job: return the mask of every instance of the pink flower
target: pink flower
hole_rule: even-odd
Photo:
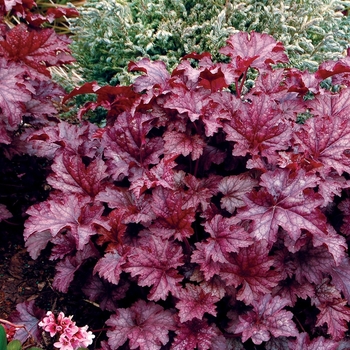
[[[63,333],[63,334],[60,335],[59,340],[59,341],[54,343],[54,346],[59,349],[62,350],[74,350],[78,348],[73,347],[73,345],[71,343],[71,339],[67,337],[67,335]]]
[[[55,347],[61,350],[75,350],[81,347],[86,347],[92,343],[94,336],[91,331],[87,331],[88,326],[80,327],[76,326],[76,322],[72,321],[72,316],[66,317],[63,312],[60,312],[56,319],[52,312],[50,310],[39,324],[44,330],[50,332],[51,338],[57,334],[59,335],[59,340],[53,344]]]
[[[46,332],[49,332],[51,337],[55,336],[57,334],[55,333],[59,333],[62,331],[62,327],[56,323],[56,320],[54,314],[50,311],[48,311],[46,315],[43,319],[38,325],[43,328]]]
[[[60,312],[58,316],[57,315],[57,319],[56,323],[60,325],[63,329],[65,329],[73,327],[79,328],[75,326],[75,322],[72,321],[72,316],[66,317],[63,312]]]
[[[87,331],[88,327],[87,325],[83,327],[79,327],[79,329],[77,333],[73,336],[80,342],[79,346],[82,347],[86,347],[91,344],[92,344],[94,337],[95,339],[95,335],[93,335],[91,331]]]

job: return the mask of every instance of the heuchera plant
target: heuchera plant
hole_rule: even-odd
[[[27,249],[34,260],[48,244],[52,248],[51,259],[57,260],[57,271],[52,287],[67,293],[77,271],[90,268],[91,277],[83,289],[87,296],[112,314],[106,322],[108,340],[101,345],[105,349],[117,349],[127,343],[130,349],[155,350],[165,347],[176,350],[261,348],[266,349],[345,349],[349,343],[346,339],[350,317],[350,261],[348,255],[350,201],[349,197],[350,159],[350,55],[336,62],[324,62],[315,74],[277,67],[288,61],[283,45],[266,34],[240,32],[230,37],[221,53],[229,57],[229,63],[213,63],[209,53],[187,55],[170,75],[162,62],[145,59],[129,64],[129,71],[144,73],[130,86],[99,86],[92,81],[72,91],[65,100],[79,94],[92,93],[97,94],[97,101],[88,103],[80,112],[81,125],[71,125],[63,121],[42,128],[28,138],[31,152],[52,159],[52,172],[46,181],[53,189],[48,199],[29,208],[24,234]],[[84,113],[98,107],[107,109],[106,127],[100,128],[84,120]],[[28,88],[25,81],[13,91],[21,90],[20,99],[26,99]],[[256,77],[253,86],[246,78],[253,71]],[[326,88],[325,79],[332,80],[331,90]],[[18,99],[7,104],[17,107]]]
[[[22,155],[24,150],[23,141],[30,133],[41,127],[49,125],[56,125],[59,102],[64,94],[64,89],[51,80],[50,68],[60,66],[74,61],[67,46],[71,41],[67,36],[59,35],[52,29],[42,27],[42,23],[51,22],[56,18],[64,16],[76,16],[78,12],[74,9],[52,7],[45,16],[35,12],[36,5],[34,1],[1,1],[0,6],[0,135],[0,151],[9,158],[15,155]],[[0,204],[0,221],[11,218],[12,214],[4,204]],[[9,20],[5,21],[4,17],[15,18],[18,25],[9,24]],[[18,135],[23,135],[21,139]]]

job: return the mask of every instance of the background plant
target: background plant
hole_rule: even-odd
[[[81,17],[70,21],[70,29],[76,35],[71,49],[80,67],[79,72],[84,81],[96,80],[100,83],[129,83],[133,78],[126,68],[129,61],[148,56],[153,60],[161,59],[171,70],[182,56],[192,52],[210,52],[215,60],[220,58],[218,51],[230,34],[239,31],[254,31],[271,34],[275,39],[283,42],[290,60],[289,64],[302,70],[306,69],[315,70],[320,62],[342,56],[346,50],[350,36],[350,23],[347,15],[348,1],[321,0],[287,1],[267,0],[263,1],[247,0],[241,2],[224,0],[210,0],[201,2],[190,0],[171,1],[157,0],[143,0],[123,1],[105,0],[101,1],[89,0],[79,10]]]

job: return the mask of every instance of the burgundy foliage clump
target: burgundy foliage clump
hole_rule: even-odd
[[[11,132],[27,114],[42,126],[25,137],[27,152],[50,159],[52,172],[46,180],[52,189],[48,199],[29,208],[24,234],[27,250],[35,260],[47,246],[51,247],[51,259],[57,261],[54,288],[66,293],[80,270],[89,271],[91,276],[83,287],[85,295],[110,313],[103,349],[116,349],[126,344],[132,349],[151,350],[166,348],[177,350],[202,349],[239,349],[247,346],[270,349],[335,349],[345,347],[350,317],[350,262],[348,254],[350,210],[350,119],[349,58],[323,64],[315,74],[280,67],[288,61],[282,44],[265,34],[240,32],[231,36],[220,52],[228,57],[229,63],[214,63],[209,53],[186,55],[170,75],[163,62],[152,62],[145,58],[129,64],[129,71],[142,72],[131,86],[98,86],[94,81],[72,91],[65,101],[79,94],[94,93],[98,98],[81,109],[79,126],[55,119],[43,124],[47,113],[54,113],[50,99],[58,94],[58,87],[48,81],[48,67],[68,62],[70,58],[65,48],[66,40],[58,39],[51,30],[26,30],[20,25],[13,29],[3,29],[0,44],[1,108],[0,131],[2,143],[11,143]],[[98,107],[107,109],[106,126],[100,128],[86,120],[85,113]],[[322,81],[327,78],[335,84],[327,90]],[[253,87],[246,83],[249,76],[256,76]],[[10,215],[2,206],[0,220]],[[24,44],[25,51],[18,50],[19,36]]]
[[[46,15],[40,15],[37,10],[37,6],[34,1],[6,1],[0,1],[0,150],[1,156],[10,160],[15,156],[22,157],[24,152],[33,154],[26,143],[26,138],[33,132],[45,126],[52,125],[57,125],[58,120],[57,116],[62,98],[65,94],[65,90],[51,79],[51,68],[60,66],[74,61],[68,46],[71,41],[67,36],[57,34],[52,28],[42,28],[42,24],[63,16],[75,16],[79,13],[75,9],[53,8],[48,11]],[[0,221],[11,218],[12,214],[5,204],[0,204]],[[13,169],[7,170],[6,165],[1,164],[3,173],[8,174]],[[9,24],[10,18],[15,18],[17,25]]]

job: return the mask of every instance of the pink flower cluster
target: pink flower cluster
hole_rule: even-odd
[[[58,335],[59,336],[58,341],[54,343],[55,347],[61,350],[75,350],[81,347],[86,347],[92,343],[94,336],[91,331],[87,331],[88,326],[80,327],[76,326],[76,323],[72,321],[72,316],[66,317],[63,312],[60,312],[56,319],[55,315],[49,310],[46,315],[40,323],[39,321],[39,326],[43,328],[47,332],[49,332],[51,337]]]

